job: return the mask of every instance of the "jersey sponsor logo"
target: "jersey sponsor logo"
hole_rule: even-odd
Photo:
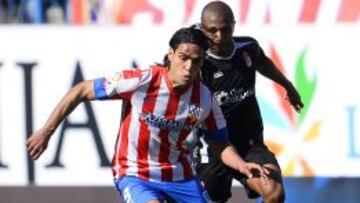
[[[214,96],[220,105],[225,105],[240,102],[249,97],[255,94],[255,89],[253,88],[245,90],[243,89],[233,89],[229,91],[220,91],[214,92]]]
[[[213,78],[216,79],[221,77],[225,74],[222,73],[224,72],[218,71],[213,74]]]
[[[196,105],[192,104],[189,108],[189,119],[173,120],[168,119],[163,116],[156,115],[152,113],[148,112],[141,113],[139,119],[139,120],[143,121],[150,126],[158,128],[164,130],[173,131],[190,130],[188,131],[195,130],[199,125],[200,113],[200,109],[201,108]]]

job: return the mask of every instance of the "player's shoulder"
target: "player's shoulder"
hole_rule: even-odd
[[[257,43],[257,40],[254,38],[250,36],[234,36],[233,39],[235,42],[236,43],[244,43],[248,42]]]
[[[167,67],[164,66],[160,64],[156,64],[154,65],[150,65],[148,69],[150,71],[154,74],[163,74],[167,72]]]
[[[233,38],[233,39],[235,43],[236,48],[238,49],[250,46],[254,46],[258,47],[259,45],[258,41],[254,38],[249,36],[236,36],[234,37]]]
[[[148,81],[153,80],[159,78],[166,73],[167,69],[160,65],[150,65],[148,66],[144,66],[131,69],[133,75],[135,75],[142,79],[140,80],[142,81]]]

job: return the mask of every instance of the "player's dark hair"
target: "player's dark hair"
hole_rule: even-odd
[[[171,38],[169,42],[169,46],[175,51],[181,43],[190,43],[198,45],[203,51],[207,50],[209,46],[207,37],[204,35],[202,31],[194,27],[188,27],[186,28],[182,28],[175,32]],[[166,54],[163,61],[163,65],[167,67],[170,67],[170,62]]]

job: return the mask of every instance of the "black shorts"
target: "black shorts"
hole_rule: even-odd
[[[239,181],[244,187],[246,191],[249,199],[257,198],[261,195],[247,187],[246,183],[247,179],[247,176],[224,165],[221,160],[217,159],[213,159],[208,163],[200,163],[196,164],[196,170],[208,193],[210,197],[213,201],[226,202],[231,196],[231,189],[233,177],[234,178]],[[249,150],[243,157],[247,162],[252,162],[260,164],[274,164],[280,168],[278,163],[273,153],[263,144],[254,144]],[[281,174],[279,174],[279,175],[281,180]]]

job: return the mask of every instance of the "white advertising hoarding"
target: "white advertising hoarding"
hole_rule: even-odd
[[[66,124],[62,124],[56,132],[43,156],[30,167],[25,147],[27,131],[40,128],[56,104],[71,86],[76,81],[104,76],[125,68],[131,68],[134,63],[142,67],[161,61],[168,48],[168,40],[177,28],[161,27],[88,27],[0,27],[0,185],[24,185],[32,181],[38,185],[112,185],[111,167],[105,166],[111,159],[120,119],[121,101],[97,101],[87,105],[82,104],[70,115]],[[360,95],[357,90],[360,85],[358,77],[360,66],[359,56],[360,38],[360,28],[344,25],[318,28],[310,25],[277,28],[273,27],[236,27],[236,34],[254,36],[266,52],[300,91],[307,107],[300,116],[292,110],[288,111],[287,106],[281,103],[284,95],[278,93],[271,82],[259,75],[257,79],[257,94],[264,118],[266,141],[276,154],[286,176],[360,176],[360,150],[359,115]]]

